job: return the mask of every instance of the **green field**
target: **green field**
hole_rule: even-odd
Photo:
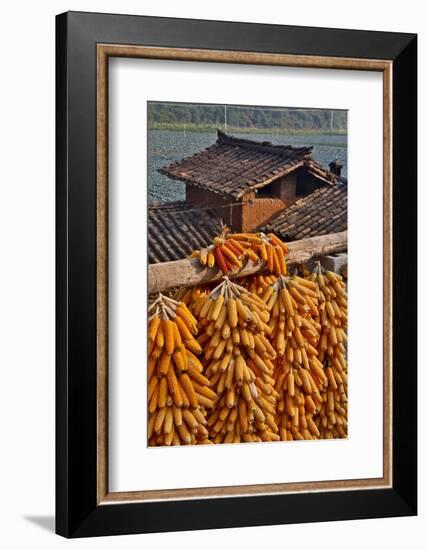
[[[347,129],[321,129],[311,128],[312,129],[281,128],[240,127],[227,125],[227,133],[236,134],[252,134],[256,133],[260,134],[279,135],[346,135]],[[148,126],[148,130],[168,130],[175,131],[198,132],[206,132],[211,133],[219,127],[214,124],[203,124],[180,122],[150,122]],[[224,125],[219,125],[220,130],[225,131]]]

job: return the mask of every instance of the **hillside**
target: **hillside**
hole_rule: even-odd
[[[251,129],[269,129],[299,131],[307,131],[346,132],[347,126],[347,111],[341,110],[313,109],[275,108],[248,107],[244,106],[204,105],[149,102],[148,107],[148,122],[149,128],[170,128],[186,126],[190,131],[194,127],[198,129],[218,127],[224,127],[225,119],[229,128],[242,129],[243,131]]]

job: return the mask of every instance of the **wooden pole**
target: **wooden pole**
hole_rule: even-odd
[[[224,275],[215,268],[203,268],[199,263],[199,259],[186,259],[176,261],[153,264],[149,265],[148,275],[149,287],[149,294],[164,292],[176,287],[188,287],[206,284],[220,279]],[[343,232],[314,237],[288,243],[289,251],[286,261],[288,265],[303,264],[313,258],[339,252],[347,251],[347,231]],[[239,272],[230,274],[230,278],[238,278],[264,271],[265,266],[263,262],[255,263],[248,261]]]

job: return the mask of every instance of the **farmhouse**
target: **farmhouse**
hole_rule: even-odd
[[[271,231],[292,235],[291,231],[287,232],[287,224],[297,223],[281,217],[295,204],[307,205],[298,201],[322,195],[331,189],[333,198],[337,189],[341,189],[340,196],[346,195],[340,174],[340,167],[332,171],[323,167],[311,157],[312,147],[295,147],[288,145],[274,145],[269,142],[261,142],[229,136],[218,130],[218,137],[213,145],[182,160],[161,168],[159,172],[174,180],[186,182],[186,201],[149,206],[149,262],[154,263],[179,259],[188,255],[194,249],[209,245],[213,236],[219,231],[222,222],[239,232],[257,230],[266,226],[272,227]],[[314,221],[313,226],[306,226],[306,237],[318,234]],[[331,232],[340,230],[331,222]],[[324,202],[330,202],[330,194]],[[325,211],[326,218],[330,215]]]

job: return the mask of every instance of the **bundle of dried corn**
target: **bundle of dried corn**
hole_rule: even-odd
[[[277,354],[274,374],[275,389],[278,393],[276,420],[279,427],[281,440],[306,439],[318,438],[321,434],[313,419],[314,414],[319,410],[322,403],[321,391],[327,383],[327,378],[318,357],[317,347],[321,326],[313,317],[318,316],[317,301],[317,284],[297,276],[287,277],[282,276],[264,292],[263,298],[271,313],[270,326],[270,340]]]
[[[263,233],[230,233],[229,227],[223,226],[221,233],[213,239],[213,243],[207,247],[200,250],[195,250],[190,257],[197,258],[202,266],[212,268],[216,266],[225,274],[240,270],[248,259],[256,263],[265,262],[267,270],[272,273],[285,275],[287,271],[285,258],[289,248],[275,235],[271,233],[267,235]]]
[[[328,382],[325,390],[322,394],[323,402],[315,420],[323,438],[342,438],[347,436],[347,370],[346,348],[347,336],[346,332],[347,324],[347,297],[346,286],[341,276],[333,272],[325,270],[318,264],[310,278],[318,286],[319,314],[318,322],[321,326],[321,333],[318,345],[319,359],[323,362]]]
[[[244,250],[244,255],[253,261],[257,262],[262,261],[264,262],[268,271],[277,275],[284,275],[287,273],[286,260],[286,255],[288,252],[288,246],[280,240],[274,233],[265,234],[261,232],[256,234],[248,233],[237,233],[226,235],[228,241],[233,240],[233,242],[239,244]]]
[[[148,335],[149,343],[148,382],[148,408],[149,412],[148,437],[150,446],[209,443],[206,416],[206,408],[213,408],[215,393],[208,388],[208,379],[202,374],[203,368],[197,356],[203,350],[195,337],[197,333],[197,322],[184,303],[171,299],[161,294],[149,307],[149,320]]]
[[[245,250],[238,242],[233,239],[233,235],[228,235],[228,239],[225,238],[231,229],[223,225],[221,234],[215,237],[212,244],[205,248],[193,252],[191,257],[198,257],[201,265],[211,268],[216,266],[225,274],[242,268],[245,254]]]
[[[274,419],[276,395],[273,385],[273,362],[276,356],[275,352],[265,335],[269,333],[269,315],[266,304],[259,297],[225,277],[223,282],[210,292],[209,296],[200,298],[195,306],[195,314],[199,319],[200,335],[198,339],[204,350],[205,374],[217,396],[214,410],[208,417],[208,430],[214,443],[230,443],[279,440],[278,429]]]

